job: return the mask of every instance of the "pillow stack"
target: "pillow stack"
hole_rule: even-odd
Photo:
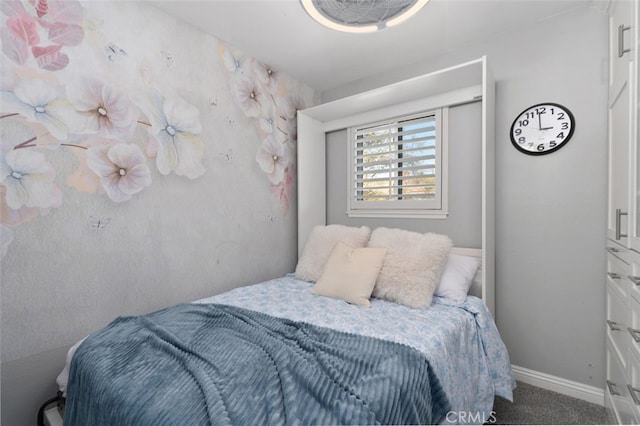
[[[417,308],[423,309],[430,307],[434,294],[458,302],[464,301],[473,282],[480,261],[476,258],[450,253],[453,245],[449,236],[432,233],[421,233],[381,227],[371,232],[368,227],[350,227],[342,225],[315,226],[298,262],[295,273],[296,278],[315,283],[311,291],[315,294],[340,299],[355,305],[370,306],[370,296]]]

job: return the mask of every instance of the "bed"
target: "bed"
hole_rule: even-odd
[[[57,380],[66,398],[65,425],[108,424],[451,424],[482,423],[491,418],[494,398],[499,396],[512,401],[513,380],[508,354],[485,302],[472,294],[477,291],[479,270],[468,268],[463,297],[455,297],[440,289],[454,256],[470,259],[480,251],[447,248],[433,277],[439,281],[423,306],[407,306],[417,299],[398,301],[393,288],[375,293],[384,270],[394,267],[394,254],[411,246],[394,229],[391,234],[396,246],[381,236],[386,229],[371,231],[359,228],[320,227],[312,233],[295,273],[142,316],[122,317],[77,343],[69,352],[67,365]],[[357,272],[346,276],[356,281],[369,274],[374,283],[371,297],[351,299],[354,295],[330,294],[335,288],[321,289],[341,245]],[[355,259],[364,254],[376,257],[372,270]],[[424,259],[424,251],[414,250],[417,258]]]

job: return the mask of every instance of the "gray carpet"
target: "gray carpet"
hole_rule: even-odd
[[[585,425],[596,424],[601,425],[610,423],[606,415],[604,407],[533,386],[522,382],[517,382],[517,387],[514,391],[514,402],[512,403],[498,397],[494,404],[496,422],[486,424],[508,424],[517,425],[522,424],[539,425],[546,424]]]

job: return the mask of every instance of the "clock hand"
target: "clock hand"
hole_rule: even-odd
[[[554,126],[548,127],[542,127],[541,120],[541,115],[543,114],[538,114],[539,124],[539,130],[546,130],[554,128],[552,127]]]

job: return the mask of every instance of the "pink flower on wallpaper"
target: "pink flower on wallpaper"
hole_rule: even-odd
[[[256,154],[256,160],[262,169],[267,175],[272,184],[277,185],[283,181],[285,175],[285,171],[291,162],[291,155],[288,148],[285,144],[278,143],[273,137],[268,137],[264,139],[262,144]]]
[[[25,80],[20,80],[16,85],[13,91],[1,91],[0,95],[3,102],[0,105],[3,113],[18,113],[29,121],[42,124],[56,139],[66,140],[70,131],[65,121],[71,121],[76,112],[69,102],[61,96],[61,89],[50,82],[39,78]]]
[[[157,152],[156,165],[160,173],[164,175],[174,172],[180,176],[185,176],[191,179],[201,176],[205,171],[202,161],[204,150],[204,146],[200,136],[202,129],[199,116],[200,112],[196,107],[179,98],[165,99],[156,94],[149,97],[137,97],[134,101],[143,111],[150,122],[153,146],[147,148],[147,152]]]
[[[54,71],[65,68],[69,62],[69,58],[61,49],[65,46],[74,46],[80,44],[84,37],[84,30],[81,25],[83,18],[83,10],[81,4],[74,0],[31,0],[28,5],[19,0],[3,0],[0,4],[0,9],[6,17],[5,26],[3,26],[0,34],[2,41],[2,51],[12,60],[20,65],[25,64],[32,56],[36,61],[39,67],[50,71]]]
[[[61,192],[53,183],[55,172],[42,153],[26,149],[7,151],[0,160],[0,182],[6,189],[6,202],[9,208],[16,210],[26,207],[46,208],[59,206],[62,202]]]
[[[281,111],[286,118],[295,120],[298,110],[306,109],[305,103],[298,92],[294,90],[284,95],[280,95],[275,97],[275,102],[277,106],[279,111]]]
[[[292,165],[291,165],[285,169],[283,180],[277,185],[273,187],[273,191],[280,201],[282,209],[285,214],[289,211],[291,204],[291,200],[294,195],[295,177],[294,169]]]
[[[259,83],[270,93],[275,93],[279,83],[280,77],[280,73],[271,67],[256,60],[255,60],[253,64],[253,71]]]
[[[10,227],[16,227],[22,224],[27,223],[37,217],[40,209],[33,207],[28,207],[24,206],[19,209],[15,210],[9,207],[7,203],[7,189],[4,185],[0,185],[0,223]]]
[[[137,126],[138,111],[127,95],[118,91],[111,86],[99,80],[93,79],[86,79],[80,84],[67,88],[68,98],[79,112],[82,118],[81,133],[96,133],[100,136],[129,142]]]
[[[268,99],[264,94],[262,88],[253,79],[245,78],[241,78],[234,80],[234,91],[240,107],[247,117],[255,118],[264,115],[269,110],[270,106]]]
[[[10,228],[0,224],[0,259],[4,258],[8,250],[9,246],[13,240],[13,234]]]
[[[87,154],[87,166],[100,177],[100,182],[110,199],[116,202],[128,201],[132,196],[151,184],[151,177],[150,170],[146,163],[146,158],[138,146],[133,144],[119,143],[115,145],[102,145],[89,148]]]

